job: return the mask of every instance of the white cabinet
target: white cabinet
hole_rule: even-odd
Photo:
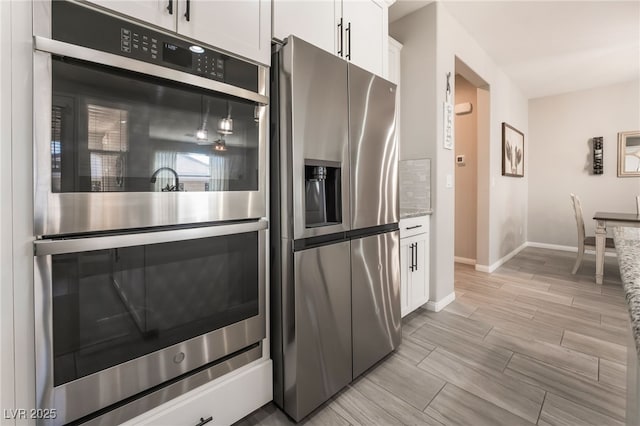
[[[388,80],[394,83],[400,88],[401,76],[401,52],[403,45],[393,38],[389,37],[388,42],[388,61],[389,67],[388,76]],[[399,95],[400,91],[398,90],[397,98],[399,99]]]
[[[400,228],[401,268],[401,312],[402,318],[424,304],[429,300],[429,216],[422,216],[414,218],[400,219]]]
[[[273,0],[273,37],[282,41],[290,35],[294,35],[316,46],[334,54],[338,53],[339,34],[340,28],[336,25],[339,23],[341,2],[330,0]]]
[[[376,74],[386,77],[385,66],[387,61],[388,41],[388,30],[385,15],[388,7],[383,2],[355,0],[342,0],[342,12],[344,31],[344,57],[353,63]]]
[[[266,65],[270,65],[271,47],[271,5],[270,0],[218,0],[214,1],[206,0],[192,0],[188,1],[180,0],[178,4],[178,18],[177,29],[178,33],[222,49],[234,54],[240,55]],[[190,4],[189,19],[187,21],[187,4]]]
[[[271,13],[271,0],[246,0],[242,1],[224,0],[145,0],[137,1],[89,0],[93,3],[150,24],[175,32],[206,44],[266,65],[270,65]]]
[[[273,37],[283,41],[288,35],[293,35],[347,60],[375,74],[386,77],[388,70],[388,4],[381,0],[273,0]]]
[[[90,3],[96,4],[104,8],[112,10],[124,15],[132,17],[168,30],[175,31],[177,11],[176,6],[177,0],[156,0],[142,1],[120,0],[89,0]]]

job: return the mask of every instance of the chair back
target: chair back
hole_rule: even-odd
[[[637,196],[636,199],[637,210],[637,214],[640,215],[640,196]]]
[[[577,226],[578,238],[578,243],[581,244],[583,243],[585,236],[585,228],[580,200],[575,194],[571,193],[570,196],[571,196],[572,204],[574,211]]]

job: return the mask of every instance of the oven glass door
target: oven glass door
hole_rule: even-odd
[[[258,189],[258,163],[259,129],[257,118],[259,106],[254,102],[222,97],[206,92],[113,70],[54,58],[52,62],[53,88],[51,150],[51,192],[57,193],[97,192],[224,191],[254,191]]]
[[[35,76],[38,82],[35,92],[36,145],[35,150],[35,234],[42,235],[89,233],[110,230],[257,218],[266,216],[265,185],[267,114],[266,107],[257,101],[153,76],[37,51],[34,55]]]
[[[52,256],[52,290],[54,386],[60,385],[255,316],[259,314],[258,239],[257,231],[202,239],[56,255]]]
[[[65,421],[71,421],[175,378],[211,364],[261,341],[265,336],[265,288],[264,244],[266,220],[220,226],[60,240],[39,240],[36,244],[36,321],[43,324],[43,334],[36,337],[38,398],[42,407],[56,408],[65,414]]]

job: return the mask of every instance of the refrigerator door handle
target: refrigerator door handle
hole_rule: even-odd
[[[339,47],[337,53],[340,57],[343,57],[343,44],[344,40],[343,29],[343,18],[341,17],[339,22],[337,26],[338,30],[339,38]]]

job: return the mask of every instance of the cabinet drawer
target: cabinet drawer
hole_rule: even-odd
[[[400,231],[400,238],[404,238],[412,236],[429,232],[429,216],[423,216],[401,219],[399,223]]]

